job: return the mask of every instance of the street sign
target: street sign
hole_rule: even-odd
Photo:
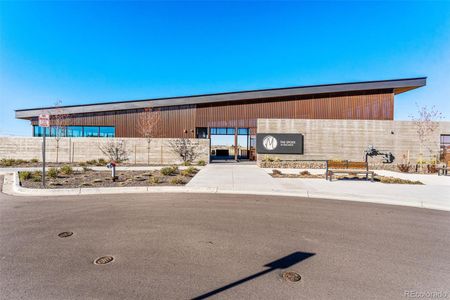
[[[41,114],[40,116],[39,114],[38,125],[41,127],[50,127],[50,115],[48,114]]]
[[[42,152],[42,162],[43,160],[42,169],[42,184],[45,189],[46,184],[45,177],[45,168],[46,148],[46,142],[47,128],[50,127],[50,115],[48,114],[40,114],[38,120],[38,125],[43,128],[43,133]]]

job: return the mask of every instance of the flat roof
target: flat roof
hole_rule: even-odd
[[[51,114],[57,112],[60,114],[72,114],[87,113],[133,109],[182,105],[227,102],[275,98],[283,97],[329,93],[335,93],[373,90],[392,89],[396,95],[419,87],[425,86],[427,77],[414,78],[387,80],[356,82],[303,86],[269,89],[255,90],[186,96],[137,100],[97,103],[78,105],[61,106],[57,108],[53,107],[45,107],[15,110],[16,118],[21,118],[25,119],[35,117],[41,114]]]

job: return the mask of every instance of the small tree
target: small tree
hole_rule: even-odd
[[[114,139],[111,139],[101,144],[100,143],[99,148],[104,155],[107,156],[110,161],[121,162],[127,161],[128,159],[128,151],[126,146],[126,142],[122,140],[119,141]]]
[[[198,143],[194,143],[191,139],[185,138],[181,138],[170,141],[169,144],[171,150],[175,153],[181,158],[184,163],[191,163],[199,156],[199,152],[197,151]]]
[[[62,102],[61,100],[57,100],[54,105],[53,112],[55,113],[51,114],[51,129],[49,130],[54,130],[54,137],[56,141],[56,163],[58,163],[59,159],[59,143],[61,139],[61,138],[66,136],[66,128],[68,124],[67,120],[68,122],[69,115],[63,113],[61,106]]]
[[[150,146],[152,138],[156,137],[159,133],[160,119],[161,119],[160,115],[160,111],[153,110],[150,108],[144,109],[144,112],[140,116],[138,120],[138,131],[142,137],[146,138],[147,142],[148,164],[150,164]]]
[[[433,105],[430,109],[426,106],[419,107],[417,103],[416,104],[418,111],[417,116],[410,116],[415,126],[419,142],[420,165],[423,161],[423,156],[424,146],[426,146],[429,153],[431,157],[432,154],[432,149],[428,146],[428,142],[433,138],[434,133],[438,128],[440,124],[436,121],[442,118],[442,114]]]

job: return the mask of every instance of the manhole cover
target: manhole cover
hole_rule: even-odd
[[[292,271],[287,271],[282,274],[282,276],[286,281],[293,282],[297,282],[301,280],[301,278],[300,274],[297,273]]]
[[[97,258],[94,262],[94,264],[103,265],[103,264],[107,264],[113,261],[115,259],[111,256],[102,256],[104,257]]]
[[[57,235],[61,238],[64,238],[69,237],[73,235],[73,232],[62,232]]]

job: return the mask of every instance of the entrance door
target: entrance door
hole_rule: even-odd
[[[210,128],[211,151],[210,155],[211,161],[216,160],[232,160],[249,159],[250,153],[249,128],[215,127]]]

